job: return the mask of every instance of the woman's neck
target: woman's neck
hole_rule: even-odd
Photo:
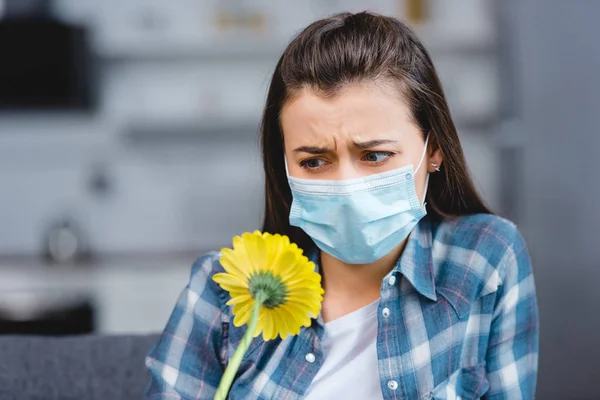
[[[347,264],[324,252],[321,252],[321,272],[325,294],[323,306],[323,317],[326,322],[337,318],[364,306],[374,301],[380,297],[380,292],[382,279],[394,268],[405,246],[405,241],[386,256],[370,264]]]

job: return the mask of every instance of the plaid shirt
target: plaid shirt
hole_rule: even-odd
[[[433,224],[426,216],[413,231],[398,264],[382,281],[377,340],[378,371],[384,399],[533,399],[536,385],[538,353],[538,313],[532,267],[524,241],[513,224],[496,216],[475,215]],[[214,273],[222,271],[217,252],[202,256],[194,265],[190,282],[181,295],[162,336],[147,357],[146,364],[152,375],[146,399],[212,399],[226,364],[244,333],[244,327],[236,328],[232,323],[232,312],[226,304],[229,295],[210,279]],[[230,391],[229,399],[270,399],[293,400],[302,398],[323,362],[321,341],[324,331],[323,321],[319,318],[297,336],[265,342],[260,337],[255,339],[245,357]]]

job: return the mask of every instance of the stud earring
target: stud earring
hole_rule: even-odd
[[[439,172],[440,170],[439,166],[436,164],[434,163],[430,164],[435,168],[435,171]]]

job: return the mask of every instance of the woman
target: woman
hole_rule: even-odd
[[[490,213],[474,189],[444,94],[428,53],[409,28],[395,19],[367,13],[337,15],[311,24],[292,41],[278,63],[269,89],[262,125],[262,144],[266,185],[266,205],[263,231],[285,234],[308,252],[322,276],[325,292],[321,316],[295,337],[264,342],[257,337],[246,355],[228,398],[233,399],[534,399],[537,369],[538,329],[537,306],[532,269],[524,241],[513,224]],[[146,360],[153,377],[146,398],[212,399],[224,368],[244,332],[233,326],[226,293],[210,278],[221,270],[218,253],[209,253],[196,262],[190,280],[160,340]]]

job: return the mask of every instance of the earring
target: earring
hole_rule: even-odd
[[[430,164],[435,168],[435,171],[439,172],[440,170],[439,166],[436,164],[434,163]]]

